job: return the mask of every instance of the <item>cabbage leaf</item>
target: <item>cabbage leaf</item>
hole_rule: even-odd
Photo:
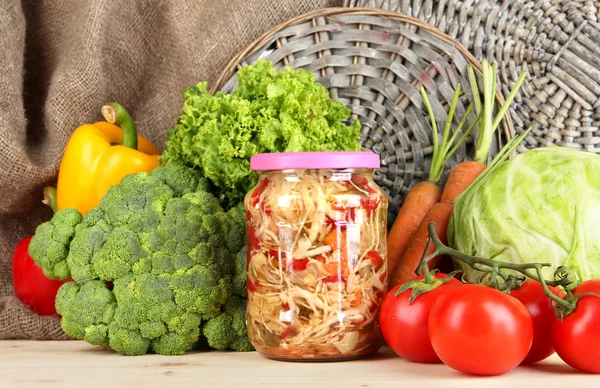
[[[452,247],[467,254],[518,264],[531,262],[550,263],[552,267],[544,269],[544,276],[551,279],[554,270],[563,264],[576,273],[582,281],[593,278],[600,278],[600,156],[579,150],[551,146],[527,151],[504,163],[475,185],[469,188],[456,200],[448,231],[449,242]],[[480,274],[456,260],[456,264],[464,271],[467,280],[472,281]]]

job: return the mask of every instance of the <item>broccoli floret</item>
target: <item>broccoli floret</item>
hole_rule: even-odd
[[[192,347],[199,333],[200,317],[180,306],[175,302],[169,276],[146,273],[139,275],[128,274],[114,282],[114,292],[117,302],[114,320],[109,328],[110,346],[120,353],[133,355],[146,353],[151,346],[160,348],[163,354],[182,354]],[[175,347],[164,347],[165,341],[175,344],[180,343]],[[187,339],[185,341],[175,339],[178,337]],[[153,343],[160,342],[162,346]]]
[[[235,255],[234,264],[234,268],[232,278],[232,294],[243,297],[247,297],[247,273],[246,269],[247,265],[247,249],[245,244],[240,251]]]
[[[51,220],[38,226],[28,248],[30,255],[43,270],[45,276],[52,279],[56,279],[65,280],[71,278],[71,273],[66,261],[69,251],[69,246],[75,234],[75,227],[80,224],[82,217],[81,213],[75,209],[67,208],[57,212]]]
[[[219,315],[205,323],[202,329],[202,333],[206,338],[210,347],[221,350],[231,349],[237,351],[251,351],[253,348],[248,338],[246,323],[246,300],[236,296],[232,296],[223,307],[223,312]]]
[[[233,252],[237,252],[245,246],[246,241],[245,237],[246,223],[246,218],[243,203],[230,209],[227,213],[222,215],[226,236],[225,242],[229,250]]]
[[[75,282],[68,282],[62,285],[57,293],[56,302],[56,312],[62,316],[62,328],[65,333],[75,338],[82,339],[94,345],[100,345],[108,348],[108,326],[113,320],[116,307],[116,302],[115,297],[104,281],[94,280],[82,284]]]
[[[125,355],[138,355],[153,352],[170,355],[184,353],[194,347],[201,338],[201,327],[208,327],[207,332],[215,331],[218,321],[224,319],[232,333],[227,348],[246,350],[247,333],[236,323],[239,315],[235,308],[240,302],[232,297],[232,293],[240,294],[239,275],[236,259],[238,252],[244,245],[245,221],[242,207],[224,212],[215,196],[206,191],[207,183],[195,170],[171,163],[148,172],[127,175],[121,183],[111,188],[98,206],[89,211],[82,219],[75,210],[57,212],[52,220],[40,226],[37,245],[31,250],[35,261],[50,272],[71,275],[74,281],[60,289],[56,303],[62,317],[63,330],[70,336],[112,349]],[[56,249],[42,249],[42,241],[60,245],[64,250],[56,255]]]

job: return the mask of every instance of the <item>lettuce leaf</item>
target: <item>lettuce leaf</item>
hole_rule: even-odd
[[[166,149],[161,158],[161,162],[176,161],[198,169],[213,185],[215,194],[228,208],[242,201],[244,196],[257,182],[257,175],[249,169],[249,159],[255,154],[269,152],[344,151],[360,151],[360,122],[356,119],[350,126],[345,123],[351,112],[341,103],[330,98],[327,89],[317,82],[315,76],[308,71],[289,68],[277,71],[269,61],[261,60],[254,65],[242,68],[238,73],[238,87],[233,94],[216,93],[212,95],[208,92],[206,81],[190,87],[184,93],[184,106],[175,126],[167,134]]]

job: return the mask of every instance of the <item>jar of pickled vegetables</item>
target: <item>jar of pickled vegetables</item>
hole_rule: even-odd
[[[386,193],[372,180],[373,169],[380,167],[379,155],[371,152],[309,152],[259,154],[250,159],[251,169],[259,173],[259,182],[246,196],[244,202],[247,220],[247,284],[248,292],[247,321],[249,336],[256,350],[266,357],[280,360],[317,361],[354,359],[376,353],[382,343],[378,322],[378,312],[387,288],[386,236],[388,202]]]

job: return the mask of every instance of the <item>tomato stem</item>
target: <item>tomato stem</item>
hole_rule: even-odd
[[[430,222],[428,226],[429,238],[434,244],[437,250],[434,253],[424,258],[424,268],[427,268],[427,262],[436,256],[443,254],[447,254],[467,264],[476,270],[493,274],[492,281],[498,289],[497,277],[501,277],[505,281],[512,281],[511,276],[503,272],[502,269],[509,269],[520,273],[529,278],[541,283],[545,293],[551,300],[558,304],[557,309],[562,314],[567,315],[575,309],[575,303],[567,298],[567,300],[561,298],[549,290],[548,286],[568,288],[572,281],[572,276],[565,276],[566,269],[562,269],[560,280],[548,281],[543,278],[542,272],[542,268],[552,266],[548,263],[531,263],[517,264],[497,261],[469,255],[448,247],[440,240],[435,231],[436,226],[435,222]],[[535,273],[530,272],[533,269]]]
[[[419,267],[421,268],[424,279],[423,279],[426,284],[431,284],[433,283],[435,278],[432,275],[431,270],[430,272],[428,261],[425,260],[425,257],[430,245],[431,241],[432,240],[428,239],[422,256],[421,259],[421,264]]]
[[[543,277],[541,271],[541,265],[536,265],[536,271],[538,275],[539,279],[538,281],[540,282],[545,293],[551,300],[557,303],[560,307],[560,312],[563,316],[571,313],[575,308],[576,304],[569,301],[561,298],[550,291],[548,287],[547,283]]]

